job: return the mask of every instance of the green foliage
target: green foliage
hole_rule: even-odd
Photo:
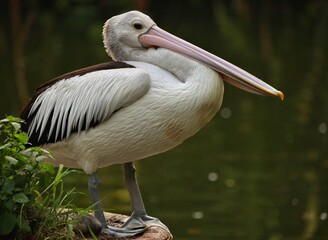
[[[85,215],[89,209],[83,211],[76,208],[67,200],[69,195],[76,194],[73,189],[65,193],[62,178],[74,170],[63,170],[63,166],[59,167],[57,173],[52,165],[43,161],[45,159],[51,157],[48,152],[39,147],[26,148],[28,145],[28,135],[20,130],[21,126],[22,120],[10,116],[0,121],[0,139],[3,139],[0,145],[0,235],[10,235],[10,238],[23,239],[28,234],[33,235],[33,239],[57,239],[64,238],[72,239],[72,232],[73,226],[80,218],[80,216]],[[76,214],[72,219],[72,212]]]
[[[35,204],[35,199],[36,195],[32,193],[50,176],[48,173],[53,174],[54,170],[53,166],[48,163],[41,162],[45,158],[50,157],[46,151],[38,147],[26,149],[24,148],[28,143],[28,137],[26,133],[21,131],[20,129],[22,121],[20,119],[12,117],[7,117],[6,119],[0,120],[0,137],[5,140],[0,144],[0,214],[0,231],[1,235],[8,234],[17,228],[24,232],[32,231],[29,223],[27,214],[29,209]]]

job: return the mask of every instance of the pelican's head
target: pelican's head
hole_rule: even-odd
[[[143,46],[139,39],[140,36],[148,32],[155,23],[150,17],[138,11],[131,11],[129,12],[115,16],[107,20],[103,28],[103,40],[106,51],[114,60],[119,61],[130,60],[129,57],[131,55],[131,51],[135,51],[146,50]]]
[[[134,54],[141,54],[151,48],[165,48],[169,50],[185,56],[211,68],[220,74],[225,81],[239,88],[252,93],[262,95],[276,96],[283,100],[284,96],[283,93],[249,73],[230,63],[202,49],[179,38],[159,28],[151,18],[141,12],[135,11],[131,11],[126,13],[112,17],[105,23],[103,31],[104,45],[108,54],[116,61],[134,60],[129,58]]]

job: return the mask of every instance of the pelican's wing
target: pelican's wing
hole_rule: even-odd
[[[148,74],[143,70],[121,62],[111,62],[97,65],[69,73],[56,78],[38,88],[36,93],[27,104],[20,117],[27,123],[23,126],[23,130],[27,131],[29,136],[29,141],[33,146],[56,142],[66,139],[74,132],[86,131],[91,128],[105,121],[114,113],[120,109],[129,105],[141,98],[150,89],[150,79]]]

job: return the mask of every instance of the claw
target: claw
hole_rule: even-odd
[[[108,226],[104,227],[103,226],[102,233],[113,236],[122,238],[125,237],[132,237],[142,233],[145,232],[146,228],[132,229],[128,229],[123,227],[121,228],[112,227],[107,225]]]

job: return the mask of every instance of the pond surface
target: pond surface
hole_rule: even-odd
[[[143,8],[163,28],[222,57],[256,75],[285,93],[285,100],[251,95],[226,84],[224,101],[221,110],[207,126],[180,146],[166,153],[136,162],[139,182],[149,214],[157,217],[168,226],[177,240],[197,239],[206,240],[261,240],[328,239],[328,150],[327,146],[328,102],[328,6],[326,1],[301,1],[294,4],[293,1],[186,1],[187,5],[168,1],[164,4],[150,1],[140,1],[120,3],[105,3],[101,1],[61,1],[49,4],[28,4],[18,12],[23,20],[33,18],[23,49],[18,48],[19,44],[12,34],[12,21],[7,10],[11,6],[1,3],[0,43],[1,69],[1,80],[0,112],[3,117],[7,114],[18,114],[27,96],[32,94],[37,86],[53,77],[68,71],[109,60],[102,47],[101,33],[103,22],[109,17],[133,8]],[[124,186],[121,165],[100,170],[103,204],[108,211],[129,214],[130,210],[128,194]],[[66,179],[67,188],[76,187],[78,191],[87,193],[87,177],[82,174],[74,174]],[[90,202],[86,194],[75,200],[78,206],[88,206]]]

